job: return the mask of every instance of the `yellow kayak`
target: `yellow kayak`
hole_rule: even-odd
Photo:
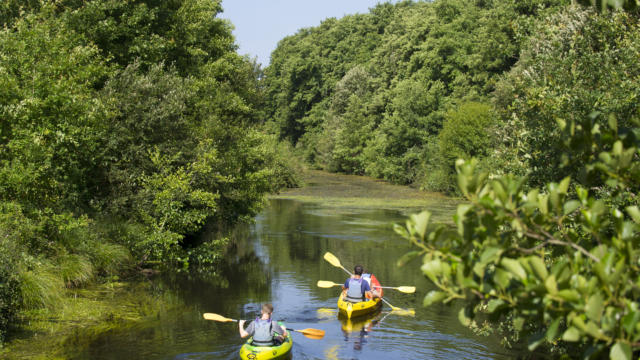
[[[337,303],[340,314],[345,315],[349,319],[369,314],[377,310],[382,306],[382,302],[379,297],[372,300],[354,303],[352,303],[343,299],[343,295],[340,296]]]
[[[242,360],[257,360],[280,359],[289,359],[291,355],[292,341],[291,332],[287,330],[287,336],[282,344],[277,346],[256,346],[252,345],[252,338],[249,339],[241,348],[239,353]],[[285,327],[284,323],[279,322],[280,326]]]

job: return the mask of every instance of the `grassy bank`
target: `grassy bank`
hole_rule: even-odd
[[[65,359],[69,357],[68,350],[72,349],[76,353],[87,347],[94,339],[109,331],[135,326],[143,321],[149,321],[163,314],[177,311],[185,306],[175,295],[167,291],[159,292],[155,290],[152,282],[142,279],[124,282],[117,281],[98,285],[83,289],[69,290],[57,309],[44,309],[21,313],[9,340],[0,351],[0,359]]]

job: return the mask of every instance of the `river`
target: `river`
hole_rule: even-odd
[[[511,359],[518,354],[503,348],[495,337],[476,336],[457,321],[458,307],[441,305],[425,308],[421,306],[424,295],[433,288],[420,272],[417,261],[399,269],[395,264],[398,258],[411,248],[392,231],[392,223],[404,221],[409,213],[420,208],[395,207],[392,199],[372,203],[364,200],[324,201],[302,201],[302,197],[284,195],[270,200],[252,224],[237,232],[235,242],[229,252],[228,261],[217,274],[207,276],[195,274],[159,275],[148,280],[156,293],[170,294],[176,304],[147,318],[97,332],[80,328],[62,342],[58,357],[69,359],[236,359],[243,340],[239,337],[236,323],[222,323],[203,320],[202,313],[211,312],[232,318],[253,319],[258,315],[261,302],[272,302],[275,308],[274,318],[285,321],[288,327],[297,329],[314,328],[325,330],[327,335],[321,340],[306,339],[302,334],[294,333],[293,359]],[[336,304],[339,288],[324,289],[316,287],[318,279],[342,283],[348,275],[322,259],[326,251],[335,254],[348,269],[359,263],[374,273],[384,286],[412,285],[418,288],[415,294],[406,294],[391,290],[385,290],[385,298],[396,307],[415,309],[415,316],[407,316],[391,311],[386,305],[381,312],[372,318],[349,322],[337,318]],[[456,204],[438,197],[427,206],[444,218],[449,218]],[[346,191],[351,196],[372,196],[368,186],[356,187],[362,192]],[[382,188],[376,186],[376,196],[386,196]],[[398,192],[390,188],[387,193],[399,198]],[[316,190],[326,193],[318,184]],[[331,177],[339,183],[344,179]]]
[[[273,199],[256,219],[232,253],[233,259],[226,267],[218,284],[195,277],[183,276],[155,280],[177,292],[187,305],[186,310],[163,315],[148,324],[110,331],[95,338],[81,353],[68,355],[75,359],[236,359],[241,340],[235,323],[219,323],[202,320],[202,312],[214,312],[228,317],[251,319],[258,315],[261,302],[272,302],[275,308],[274,317],[285,321],[287,326],[298,329],[313,328],[325,330],[327,335],[321,340],[312,340],[294,333],[293,359],[507,359],[515,355],[502,348],[494,338],[476,336],[457,322],[457,308],[445,306],[422,308],[420,302],[430,287],[414,262],[399,270],[394,263],[410,247],[393,233],[390,224],[404,220],[405,216],[402,211],[343,207],[337,208],[285,199]],[[333,252],[347,268],[359,263],[374,272],[384,286],[414,285],[418,287],[416,294],[410,295],[388,289],[386,299],[396,307],[415,308],[415,317],[398,315],[386,309],[371,321],[349,323],[339,319],[335,310],[338,288],[322,289],[315,286],[317,280],[344,281],[347,274],[323,260],[325,251]]]

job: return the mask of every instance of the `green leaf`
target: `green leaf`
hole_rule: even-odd
[[[627,213],[629,214],[635,223],[640,224],[640,209],[637,207],[639,206],[630,206],[626,208]]]
[[[557,295],[564,300],[570,302],[577,302],[581,299],[580,295],[577,291],[570,289],[566,289],[558,292]]]
[[[580,337],[580,332],[577,328],[573,327],[569,327],[564,333],[562,337],[562,340],[569,342],[575,342],[579,341]]]
[[[393,227],[394,230],[396,234],[397,234],[403,238],[408,240],[410,237],[409,233],[406,228],[406,227],[399,224],[394,224]]]
[[[559,183],[558,187],[558,191],[563,194],[566,194],[568,190],[570,183],[571,179],[570,177],[566,177]]]
[[[401,267],[405,265],[409,262],[418,257],[422,252],[420,251],[410,251],[412,252],[405,253],[397,262],[397,267]]]
[[[577,187],[576,189],[576,193],[581,202],[584,203],[587,201],[588,197],[588,190],[582,187]]]
[[[416,232],[420,235],[422,239],[424,239],[431,215],[432,214],[428,211],[423,211],[420,213],[411,215],[411,218],[414,222],[414,227]]]
[[[603,307],[603,299],[599,292],[591,296],[590,296],[585,307],[585,312],[588,318],[597,323],[599,323],[602,315]]]
[[[482,253],[480,257],[480,262],[487,264],[491,262],[493,262],[502,254],[503,250],[502,248],[498,247],[487,247]]]
[[[505,303],[503,300],[499,299],[493,299],[489,301],[488,304],[487,308],[489,313],[493,313],[494,312],[505,304]]]
[[[561,322],[562,318],[558,317],[553,321],[549,327],[546,332],[546,338],[548,342],[552,342],[555,340],[559,326]]]
[[[521,280],[525,280],[526,278],[526,273],[524,269],[520,263],[517,260],[508,258],[503,258],[501,261],[501,265],[507,270]]]
[[[611,129],[614,133],[617,133],[618,128],[617,119],[614,115],[610,115],[608,118],[608,124]]]
[[[610,353],[610,359],[613,360],[631,360],[632,356],[631,348],[628,344],[620,342],[618,342],[611,348]]]
[[[564,215],[567,215],[573,212],[581,206],[581,204],[579,201],[575,200],[570,200],[564,204],[563,209]]]
[[[544,283],[545,287],[549,293],[553,295],[557,294],[558,291],[557,286],[555,275],[551,275],[546,279]]]
[[[628,312],[622,319],[622,324],[625,330],[629,333],[633,332],[636,325],[640,320],[640,312],[638,311],[638,307],[637,303],[633,302],[628,307]]]
[[[622,230],[620,236],[621,240],[627,240],[631,241],[635,234],[636,225],[631,222],[627,221],[625,221],[622,226]]]
[[[528,258],[529,263],[535,274],[541,281],[543,281],[548,277],[548,273],[544,260],[537,256],[532,256]]]
[[[494,272],[493,279],[494,281],[500,288],[505,289],[507,288],[512,277],[508,272],[501,269],[496,269],[495,274]]]
[[[617,156],[619,156],[621,155],[623,150],[623,146],[622,142],[618,140],[614,144],[612,153]]]
[[[466,308],[462,308],[459,312],[458,314],[458,318],[461,324],[468,327],[471,323],[471,318],[467,315],[467,311]]]
[[[433,304],[439,303],[447,297],[447,295],[445,292],[432,290],[425,297],[423,301],[423,306],[427,307]]]
[[[424,262],[421,268],[422,272],[433,282],[437,282],[437,276],[441,275],[442,269],[442,263],[439,259],[435,259],[430,261]]]
[[[543,215],[547,215],[548,213],[548,195],[539,195],[538,198],[538,205],[540,210]]]

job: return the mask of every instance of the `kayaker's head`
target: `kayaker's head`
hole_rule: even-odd
[[[261,311],[264,319],[265,318],[270,318],[273,311],[273,305],[269,303],[266,303],[262,305],[262,309]]]
[[[354,275],[355,275],[359,277],[362,275],[363,271],[363,267],[360,265],[356,265],[354,268]]]

